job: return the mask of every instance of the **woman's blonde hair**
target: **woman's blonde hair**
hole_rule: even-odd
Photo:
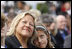
[[[15,29],[20,20],[21,19],[27,14],[29,14],[35,19],[34,17],[36,16],[29,11],[27,11],[22,13],[21,13],[16,16],[13,20],[10,27],[9,32],[7,32],[7,36],[13,35],[15,31]]]

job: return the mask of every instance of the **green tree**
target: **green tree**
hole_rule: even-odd
[[[46,3],[41,3],[37,4],[37,9],[41,11],[41,13],[48,13],[48,7]]]

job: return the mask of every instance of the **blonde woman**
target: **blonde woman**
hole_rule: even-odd
[[[35,21],[34,23],[35,19],[34,16],[36,16],[32,14],[28,11],[17,15],[13,20],[9,31],[7,34],[8,36],[5,41],[5,44],[7,48],[30,48],[29,44],[28,46],[28,41],[31,36],[32,38],[32,36],[34,32],[35,26]]]

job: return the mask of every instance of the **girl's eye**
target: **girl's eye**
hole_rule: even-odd
[[[44,38],[44,35],[41,35],[40,38]]]

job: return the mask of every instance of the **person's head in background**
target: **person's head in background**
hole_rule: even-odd
[[[46,14],[42,16],[42,21],[43,25],[47,28],[47,30],[51,32],[52,30],[53,32],[55,28],[55,24],[54,20],[50,15]]]
[[[5,29],[8,29],[4,26],[8,24],[7,23],[8,20],[3,12],[2,14],[1,12],[1,35],[3,38],[4,34],[5,32],[6,34]]]
[[[7,17],[8,19],[7,24],[8,22],[8,26],[10,26],[10,24],[15,16],[17,15],[15,12],[15,11],[13,7],[10,7]]]
[[[40,19],[41,13],[39,10],[35,9],[31,9],[30,12],[36,16],[35,19],[35,25],[39,24],[40,22],[41,24],[41,17]]]
[[[58,15],[56,18],[56,22],[58,30],[59,29],[64,30],[66,26],[66,19],[64,15]]]
[[[56,11],[56,7],[53,3],[50,7],[50,11]]]
[[[24,9],[25,11],[29,11],[31,9],[30,5],[25,5]]]
[[[71,17],[71,1],[63,1],[63,6],[62,4],[61,11],[63,12],[67,12]]]
[[[17,1],[16,4],[17,2],[17,7],[20,9],[24,9],[24,5],[25,7],[26,3],[22,1]]]
[[[64,6],[66,10],[66,11],[70,9],[71,8],[71,4],[70,1],[66,1],[64,4]]]
[[[66,12],[60,12],[59,15],[63,15],[66,19],[67,22],[66,26],[69,31],[70,31],[71,21],[71,16]]]
[[[49,33],[48,32],[45,27],[41,25],[37,25],[36,28],[36,32],[33,37],[32,40],[32,44],[36,46],[38,48],[53,48],[53,46],[51,42]]]

